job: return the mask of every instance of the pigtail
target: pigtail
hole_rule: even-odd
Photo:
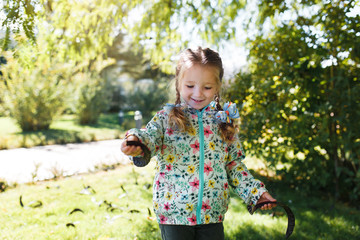
[[[239,128],[235,125],[234,124],[233,120],[231,123],[222,123],[224,122],[219,123],[220,134],[222,139],[227,143],[230,144],[235,140],[235,135],[238,129]],[[216,107],[218,111],[219,111],[223,110],[220,104],[220,97],[217,95],[216,94],[214,100],[216,103]]]

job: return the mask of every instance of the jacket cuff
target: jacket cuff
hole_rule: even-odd
[[[250,190],[250,192],[247,199],[246,198],[246,202],[245,200],[246,205],[256,205],[256,204],[262,195],[263,193],[267,192],[267,190],[262,182],[258,180],[256,180],[256,181],[253,185],[253,186]]]

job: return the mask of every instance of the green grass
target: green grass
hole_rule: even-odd
[[[16,124],[14,120],[14,119],[7,117],[0,117],[0,132],[3,134],[10,134],[15,133],[21,131],[19,127]]]
[[[79,142],[85,142],[103,140],[121,138],[126,129],[136,126],[131,116],[126,116],[123,126],[119,126],[117,114],[102,114],[97,124],[91,125],[82,125],[78,124],[74,115],[64,115],[54,121],[49,130],[26,132],[22,132],[15,122],[12,118],[4,117],[0,117],[0,149],[6,149],[24,147],[31,147],[41,145],[59,144]]]
[[[0,239],[126,239],[160,239],[158,224],[150,218],[155,216],[152,210],[152,189],[147,188],[152,182],[154,174],[154,163],[144,168],[136,168],[131,165],[121,166],[112,171],[71,177],[54,181],[41,182],[31,185],[22,184],[15,188],[0,193]],[[288,204],[294,212],[296,219],[295,231],[290,239],[348,239],[360,239],[360,212],[343,204],[334,203],[329,199],[323,199],[313,196],[305,196],[281,183],[267,179],[268,187],[277,199],[284,202],[291,200]],[[276,208],[275,216],[270,215],[275,211],[268,211],[251,215],[247,211],[241,199],[234,195],[224,222],[226,239],[284,239],[288,219],[283,214],[283,210]],[[39,208],[22,208],[19,203],[19,198],[22,194],[25,207],[32,201],[40,199],[44,205]],[[91,200],[112,202],[117,209],[112,212],[107,210],[104,205],[100,207]],[[79,195],[84,186],[90,186],[97,192],[92,195]],[[68,216],[68,212],[78,207],[85,213],[77,212]],[[66,223],[74,223],[75,227],[66,227]],[[152,212],[150,217],[148,208]]]
[[[133,168],[129,165],[115,171],[105,172],[68,178],[57,181],[40,182],[33,185],[20,185],[16,188],[8,190],[0,195],[1,202],[0,213],[0,239],[108,239],[112,238],[121,239],[158,239],[157,222],[148,219],[148,209],[152,208],[151,191],[144,187],[151,183],[153,177],[141,168],[133,172]],[[98,202],[106,200],[115,207],[115,211],[109,211],[105,205],[99,206],[92,199]],[[92,195],[85,195],[79,194],[85,186],[91,186],[96,192]],[[26,208],[29,203],[35,200],[40,200],[44,204],[39,208]],[[79,207],[84,213],[78,212],[68,215],[69,211]],[[25,208],[21,207],[19,203],[19,196],[22,195]],[[75,227],[65,227],[69,223],[73,223]],[[155,217],[151,209],[151,217]]]

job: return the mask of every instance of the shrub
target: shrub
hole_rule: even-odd
[[[98,120],[101,113],[105,111],[109,108],[110,99],[111,95],[110,96],[109,86],[106,81],[100,77],[97,73],[89,73],[85,72],[85,73],[78,74],[80,84],[77,96],[75,111],[78,117],[79,123],[83,125],[88,124],[96,124]]]
[[[23,56],[18,56],[14,58],[10,57],[9,61],[2,69],[3,74],[1,83],[0,83],[4,98],[5,107],[23,131],[27,131],[48,129],[53,120],[63,109],[67,91],[66,88],[68,67],[64,64],[58,63],[50,58],[38,55],[27,59]],[[33,52],[30,51],[27,56]],[[26,56],[26,52],[22,53]]]

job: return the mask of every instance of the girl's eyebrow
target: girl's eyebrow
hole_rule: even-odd
[[[184,80],[184,83],[187,84],[195,84],[196,82],[197,81],[188,80]],[[217,84],[210,81],[208,82],[204,82],[203,85],[215,85]]]

